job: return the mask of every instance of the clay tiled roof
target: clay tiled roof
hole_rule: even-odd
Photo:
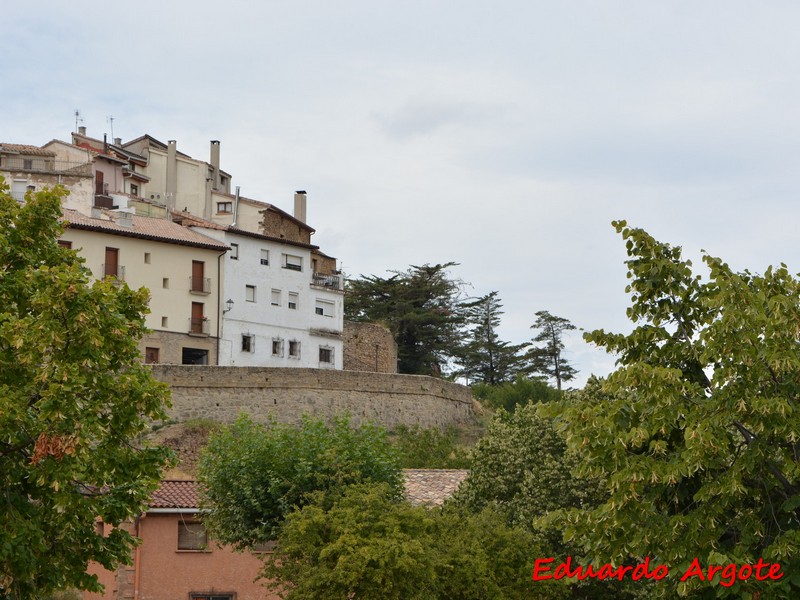
[[[468,474],[468,470],[446,469],[403,469],[405,484],[406,496],[410,503],[415,505],[438,506],[454,494],[459,485],[465,480]]]
[[[50,157],[54,157],[57,155],[53,152],[34,145],[26,145],[18,144],[0,143],[0,152],[4,152],[18,154]]]
[[[70,228],[95,231],[124,236],[141,238],[183,245],[223,251],[228,248],[226,245],[185,227],[166,219],[137,216],[132,217],[133,227],[124,227],[112,220],[89,217],[73,210],[64,209],[63,214]]]
[[[150,508],[197,508],[199,503],[198,490],[198,485],[196,481],[192,480],[164,480],[153,496],[150,503]]]
[[[442,469],[403,469],[406,496],[410,503],[416,505],[439,506],[454,493],[459,486],[466,478],[468,474],[468,470]],[[199,505],[198,482],[194,480],[164,480],[153,496],[149,506],[153,509],[197,509]]]

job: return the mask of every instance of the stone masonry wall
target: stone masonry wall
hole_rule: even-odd
[[[382,325],[374,323],[362,323],[350,321],[344,321],[343,333],[344,341],[344,370],[390,373],[397,373],[397,346],[390,331]]]
[[[199,418],[231,423],[240,413],[246,413],[259,422],[273,417],[281,422],[298,423],[305,413],[318,418],[328,418],[344,412],[349,413],[354,423],[372,421],[391,429],[400,424],[420,426],[424,428],[445,426],[471,422],[473,418],[471,391],[466,387],[430,377],[348,371],[290,368],[153,365],[153,374],[159,380],[170,384],[173,406],[169,417],[179,422]]]

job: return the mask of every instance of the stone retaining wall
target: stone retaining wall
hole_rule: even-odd
[[[169,416],[179,422],[199,418],[230,423],[242,412],[261,422],[273,417],[282,422],[298,423],[303,414],[326,418],[345,412],[349,413],[355,424],[367,420],[381,424],[390,429],[400,424],[420,426],[424,428],[470,423],[474,420],[471,392],[467,387],[426,376],[294,368],[238,367],[167,365],[153,365],[153,373],[156,378],[171,385],[173,406]]]

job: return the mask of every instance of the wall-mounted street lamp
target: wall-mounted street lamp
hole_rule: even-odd
[[[231,311],[233,306],[234,302],[232,299],[228,299],[225,304],[226,307],[222,312],[223,315]]]

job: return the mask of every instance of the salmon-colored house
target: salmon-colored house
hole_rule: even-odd
[[[119,567],[116,572],[110,572],[97,566],[89,571],[98,575],[105,588],[105,594],[84,593],[84,600],[269,600],[279,598],[255,580],[262,566],[257,554],[235,552],[228,547],[221,547],[207,537],[203,524],[199,520],[197,481],[164,480],[152,500],[149,509],[130,526],[130,531],[143,541],[135,551],[133,565]]]
[[[209,539],[200,518],[198,483],[192,480],[165,480],[153,497],[147,512],[129,525],[129,531],[143,541],[135,551],[133,565],[119,567],[114,573],[95,565],[89,570],[98,576],[105,589],[103,594],[84,593],[84,600],[278,600],[278,596],[263,586],[263,580],[255,581],[262,566],[258,553],[236,552]],[[453,493],[468,474],[463,470],[407,469],[403,471],[407,499],[414,505],[439,506]],[[265,546],[262,552],[269,552],[269,547]]]

